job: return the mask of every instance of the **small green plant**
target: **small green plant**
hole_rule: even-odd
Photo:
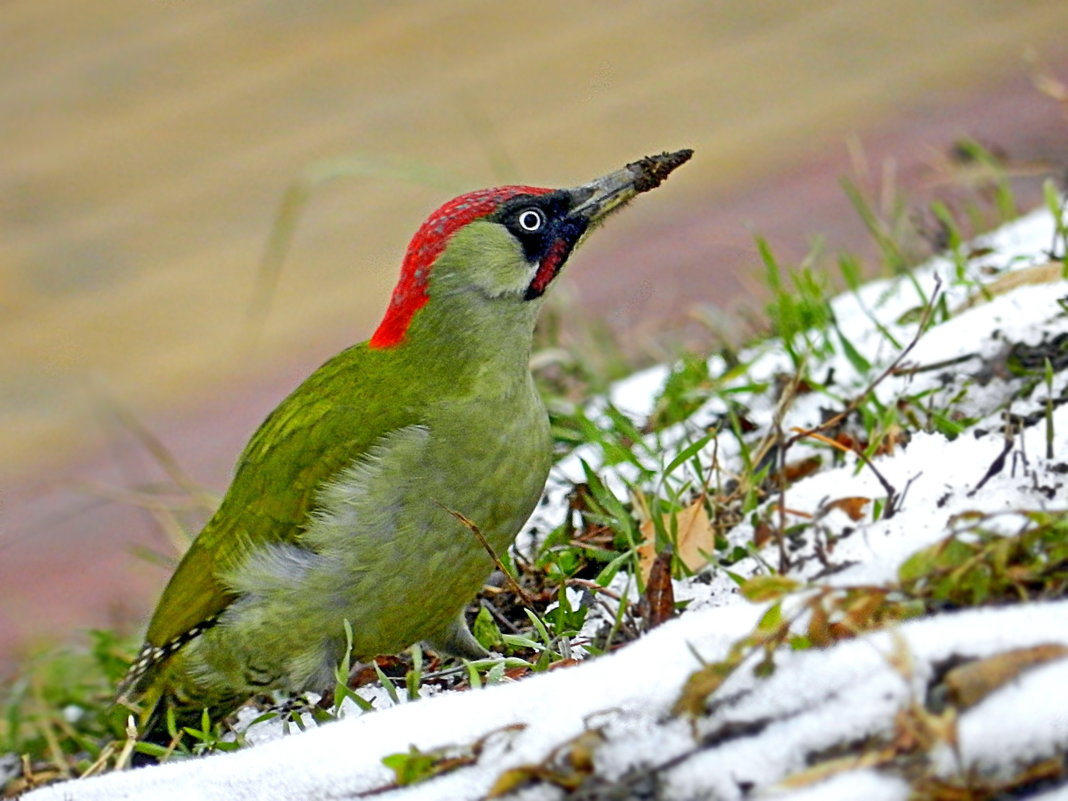
[[[220,723],[212,721],[207,710],[203,710],[199,727],[191,726],[183,726],[183,733],[193,739],[191,751],[195,755],[238,750],[241,746],[240,740],[228,738],[229,730]]]
[[[335,679],[333,712],[336,717],[340,715],[342,706],[345,700],[349,700],[364,712],[373,711],[373,705],[364,699],[351,689],[348,683],[352,668],[351,660],[352,656],[353,630],[350,622],[347,618],[344,622],[345,642],[345,649],[340,662],[335,672]]]
[[[1049,253],[1051,259],[1062,262],[1068,270],[1068,199],[1059,192],[1053,180],[1048,178],[1043,182],[1043,196],[1045,204],[1055,222],[1054,234]],[[1068,272],[1063,273],[1068,278]]]
[[[439,767],[445,754],[438,751],[424,752],[412,745],[408,752],[388,755],[382,759],[382,763],[394,773],[395,781],[398,786],[409,786],[426,780],[440,773]]]
[[[680,358],[669,374],[645,426],[647,430],[656,431],[671,425],[685,421],[713,395],[715,382],[711,373],[708,357],[697,354],[686,354]]]
[[[830,307],[826,279],[808,263],[796,268],[785,268],[778,262],[766,241],[758,237],[757,246],[765,268],[765,280],[773,296],[767,306],[767,315],[772,325],[772,332],[780,341],[798,370],[808,356],[825,357],[834,352],[831,336],[834,330],[834,318]],[[817,254],[810,254],[810,261]]]
[[[933,608],[944,605],[973,606],[1064,597],[1068,592],[1068,511],[1018,510],[1010,515],[1023,518],[1025,524],[1022,530],[1012,535],[1001,534],[994,524],[1009,515],[960,514],[950,523],[955,529],[939,542],[916,553],[903,563],[898,574],[902,590]]]

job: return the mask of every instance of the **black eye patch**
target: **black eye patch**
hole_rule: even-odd
[[[527,261],[531,263],[541,262],[557,240],[564,239],[570,245],[575,243],[587,227],[584,220],[567,218],[572,200],[567,192],[559,191],[543,195],[520,195],[508,200],[492,219],[504,225],[520,243]]]

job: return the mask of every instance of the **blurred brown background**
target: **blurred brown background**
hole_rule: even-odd
[[[922,183],[925,168],[960,135],[973,135],[1023,161],[1065,164],[1068,130],[1061,107],[1031,87],[1026,52],[1064,79],[1068,71],[1068,4],[1060,0],[811,0],[807,2],[568,2],[264,0],[260,2],[9,0],[0,6],[0,611],[0,671],[29,643],[66,638],[87,625],[141,625],[167,573],[137,557],[134,546],[171,550],[154,516],[107,493],[162,480],[164,473],[114,418],[118,406],[130,410],[194,478],[220,492],[241,445],[265,413],[303,376],[338,349],[369,334],[385,303],[408,238],[425,215],[455,192],[506,181],[572,186],[650,152],[692,146],[697,155],[662,191],[637,203],[577,257],[568,279],[583,308],[622,329],[647,332],[675,325],[691,302],[733,306],[747,294],[757,272],[751,233],[764,233],[787,260],[804,255],[810,236],[823,234],[832,246],[863,248],[863,230],[837,185],[850,168],[846,142],[860,143],[876,173],[892,159],[902,182]],[[328,182],[311,196],[272,308],[252,350],[247,322],[257,268],[281,194],[310,163],[343,157],[379,169],[394,163],[449,175],[434,186],[378,175]]]

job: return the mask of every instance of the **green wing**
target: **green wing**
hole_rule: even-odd
[[[298,541],[322,483],[363,454],[380,436],[416,421],[406,398],[397,397],[397,387],[386,388],[384,354],[367,349],[365,342],[340,353],[317,370],[270,414],[249,441],[240,459],[233,481],[219,509],[194,541],[164,591],[146,635],[146,648],[157,648],[186,639],[192,629],[220,614],[235,598],[216,576],[239,563],[254,545]]]

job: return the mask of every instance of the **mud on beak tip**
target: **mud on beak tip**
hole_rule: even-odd
[[[693,153],[691,148],[645,157],[573,191],[582,200],[572,213],[586,214],[591,221],[598,219],[635,196],[658,187],[675,169],[690,159]]]
[[[636,193],[644,193],[657,187],[677,168],[689,160],[693,154],[693,149],[684,149],[674,152],[664,152],[658,155],[649,156],[627,165],[625,169],[630,171],[633,176],[633,188]]]

